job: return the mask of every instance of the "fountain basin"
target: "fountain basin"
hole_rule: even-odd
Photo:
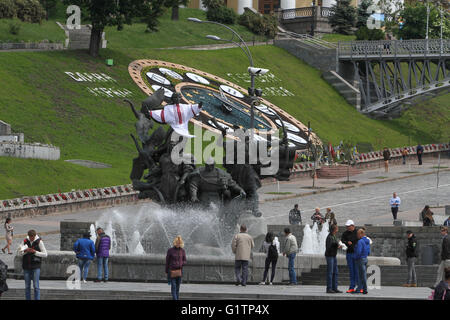
[[[109,260],[109,280],[116,281],[149,282],[156,282],[167,281],[165,270],[165,254],[146,254],[142,255],[120,254],[112,254]],[[183,277],[183,282],[208,283],[235,283],[234,266],[234,256],[214,256],[188,255]],[[72,265],[77,265],[77,260],[74,252],[66,251],[48,251],[48,257],[42,260],[41,273],[41,279],[69,279],[68,267]],[[326,264],[325,256],[321,255],[307,255],[299,254],[296,258],[295,264],[297,276],[301,276],[302,272],[307,272]],[[266,254],[260,253],[253,253],[253,259],[249,264],[249,275],[248,282],[253,283],[262,281]],[[288,264],[288,259],[280,255],[278,260],[276,276],[274,282],[280,282],[289,281]],[[369,265],[400,265],[400,259],[392,257],[379,257],[369,256]],[[88,279],[95,279],[97,274],[96,258],[89,268]],[[23,274],[21,257],[16,256],[14,261],[15,273]],[[338,265],[346,265],[345,255],[337,255]]]

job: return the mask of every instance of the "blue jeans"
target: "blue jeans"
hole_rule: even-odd
[[[294,267],[296,253],[292,253],[288,255],[289,262],[288,260],[288,269],[289,273],[290,283],[295,284],[297,284],[296,273]]]
[[[335,257],[326,257],[327,265],[327,290],[335,290],[335,292],[338,288],[338,273],[337,258]]]
[[[40,272],[40,268],[36,268],[38,269],[24,269],[25,290],[25,294],[26,300],[31,300],[31,280],[33,280],[34,294],[35,301],[36,300],[40,300],[40,291],[39,284]]]
[[[181,282],[182,277],[178,277],[174,278],[170,278],[171,288],[171,293],[174,301],[175,300],[179,300],[179,293]]]
[[[235,260],[235,274],[237,282],[242,284],[245,285],[246,285],[247,280],[248,276],[248,263],[250,263],[246,260]]]
[[[86,280],[88,275],[89,267],[91,263],[91,260],[87,259],[78,259],[78,265],[80,269],[80,276],[82,280]]]
[[[350,283],[349,289],[355,289],[355,287],[358,283],[358,272],[356,264],[354,257],[354,253],[347,253],[346,257],[347,263],[349,269]]]
[[[98,280],[102,280],[102,275],[104,270],[104,280],[108,280],[109,273],[108,272],[108,257],[97,257],[97,278]]]
[[[356,261],[356,262],[358,270],[358,285],[357,290],[362,290],[365,292],[367,292],[367,275],[366,271],[368,259],[366,258],[362,258],[357,260]]]

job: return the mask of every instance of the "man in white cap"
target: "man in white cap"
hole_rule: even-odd
[[[358,282],[358,273],[356,265],[354,250],[356,245],[358,241],[357,231],[354,224],[353,220],[348,220],[345,224],[347,230],[342,234],[341,239],[342,243],[347,246],[346,259],[349,270],[350,279],[350,283],[349,288],[346,292],[351,293],[355,292],[355,287]]]

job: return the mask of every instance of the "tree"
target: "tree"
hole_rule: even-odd
[[[342,145],[344,153],[344,159],[347,163],[347,183],[350,183],[350,165],[351,167],[354,163],[353,158],[353,150],[355,145],[354,140],[352,137],[343,142],[343,145]]]
[[[144,16],[152,18],[152,21],[148,20],[149,26],[152,25],[152,30],[156,29],[157,22],[153,21],[157,19],[162,12],[161,8],[164,0],[117,0],[113,1],[107,0],[64,0],[64,3],[68,5],[77,5],[85,12],[92,25],[89,50],[89,54],[95,57],[98,56],[100,46],[101,38],[103,31],[106,26],[117,26],[117,30],[122,30],[124,24],[131,24],[132,18]],[[156,7],[157,14],[154,13]]]
[[[395,30],[396,36],[405,40],[410,39],[426,39],[426,26],[427,6],[421,3],[417,3],[411,6],[406,6],[400,13],[400,15],[404,21],[403,28]],[[429,38],[440,38],[440,27],[441,21],[439,9],[431,4],[430,3],[429,26]],[[450,37],[450,19],[444,17],[443,22],[443,37],[446,38]]]
[[[330,10],[331,14],[329,18],[329,22],[335,32],[342,34],[347,34],[345,35],[353,34],[353,28],[356,24],[357,15],[356,10],[351,4],[351,0],[337,0],[336,4],[332,6]]]
[[[373,4],[373,0],[362,0],[357,9],[357,18],[356,27],[359,28],[366,26],[367,26],[367,21],[371,13],[368,12],[368,8]]]
[[[171,20],[178,21],[179,19],[179,6],[182,5],[187,5],[189,2],[189,0],[166,0],[164,5],[168,8],[171,8],[172,10]]]
[[[381,12],[384,16],[384,26],[386,32],[391,32],[395,30],[398,25],[398,21],[401,14],[400,14],[404,7],[402,0],[379,0],[377,4]]]
[[[42,5],[44,8],[46,12],[46,20],[50,19],[49,18],[50,12],[55,9],[55,8],[57,4],[58,0],[39,0],[39,1]]]

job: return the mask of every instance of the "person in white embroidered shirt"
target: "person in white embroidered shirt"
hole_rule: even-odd
[[[31,280],[33,280],[34,292],[34,296],[35,300],[40,300],[40,294],[39,281],[40,275],[41,259],[47,257],[47,252],[43,242],[41,238],[37,235],[35,230],[29,230],[27,238],[23,242],[19,247],[17,251],[17,255],[23,258],[22,267],[24,272],[25,288],[25,294],[26,300],[31,300]]]
[[[202,101],[198,104],[181,104],[181,94],[176,92],[172,96],[172,103],[174,104],[164,106],[163,109],[154,110],[149,110],[149,116],[153,119],[159,123],[164,124],[169,124],[173,128],[175,132],[183,136],[190,138],[195,137],[189,134],[188,127],[188,123],[191,118],[195,116],[199,115],[202,107]]]
[[[395,222],[396,219],[397,221],[397,215],[399,208],[399,207],[401,203],[401,199],[399,198],[395,192],[394,191],[393,196],[390,200],[391,211]]]

